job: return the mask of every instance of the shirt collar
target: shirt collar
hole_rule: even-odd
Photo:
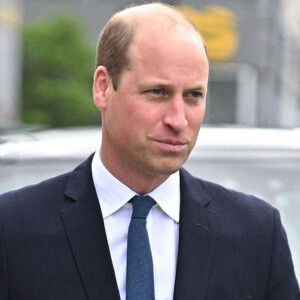
[[[100,204],[102,213],[104,219],[114,213],[127,203],[136,193],[121,182],[107,170],[101,161],[98,150],[93,157],[92,166],[92,171],[93,181]],[[171,175],[159,186],[149,194],[164,212],[166,214],[176,222],[179,223],[180,201],[180,180],[179,171],[178,171]]]

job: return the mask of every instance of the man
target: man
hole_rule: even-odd
[[[170,299],[248,300],[252,299],[285,300],[300,299],[298,286],[285,233],[277,210],[260,200],[193,177],[181,167],[188,157],[195,143],[204,116],[208,77],[208,60],[202,39],[191,23],[177,10],[166,5],[155,3],[125,9],[112,17],[100,36],[93,90],[95,103],[102,112],[102,143],[100,151],[89,158],[73,171],[30,187],[2,195],[0,201],[0,298],[13,300],[80,299],[155,299]],[[152,261],[144,264],[142,271],[131,268],[132,264],[138,269],[145,257],[131,254],[138,242],[130,244],[131,236],[128,230],[134,219],[132,211],[136,197],[145,201],[152,198],[156,201],[147,218],[147,229],[142,232],[149,236],[150,249],[145,256]],[[136,270],[140,276],[147,272],[145,279],[132,283],[129,278],[136,276]],[[138,290],[148,284],[149,279],[151,291],[145,290],[137,296]],[[141,198],[135,195],[148,195]]]

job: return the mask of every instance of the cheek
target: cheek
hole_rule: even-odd
[[[199,114],[199,119],[200,127],[204,119],[205,115],[205,103],[204,103],[201,110]]]
[[[189,123],[191,128],[196,130],[200,128],[202,124],[205,114],[205,104],[202,105],[197,109],[196,110],[192,108],[189,113],[188,118],[188,123]]]
[[[128,118],[129,117],[130,118],[132,126],[138,127],[137,128],[137,130],[144,128],[145,129],[149,129],[156,126],[159,122],[162,117],[163,113],[163,109],[159,105],[151,103],[148,102],[143,99],[139,101],[135,101],[134,105],[131,105]]]

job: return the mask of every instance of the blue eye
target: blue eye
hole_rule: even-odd
[[[161,89],[153,89],[149,91],[154,94],[159,95],[163,94],[163,90]]]
[[[198,98],[202,96],[203,95],[199,92],[195,91],[191,91],[190,94],[192,97]]]
[[[198,104],[205,98],[205,94],[201,89],[200,91],[194,90],[189,90],[191,91],[187,91],[184,95],[185,101],[186,101],[193,104]]]

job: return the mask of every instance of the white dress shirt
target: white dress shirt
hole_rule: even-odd
[[[147,227],[153,260],[154,275],[155,295],[155,300],[169,300],[173,299],[176,270],[179,231],[180,192],[179,175],[178,171],[169,177],[165,182],[149,194],[158,203],[151,209],[147,219]],[[130,189],[116,178],[105,168],[100,159],[98,150],[94,156],[92,163],[92,176],[102,212],[109,247],[118,286],[121,300],[126,300],[126,286],[127,234],[132,212],[132,205],[128,202],[136,193]]]

